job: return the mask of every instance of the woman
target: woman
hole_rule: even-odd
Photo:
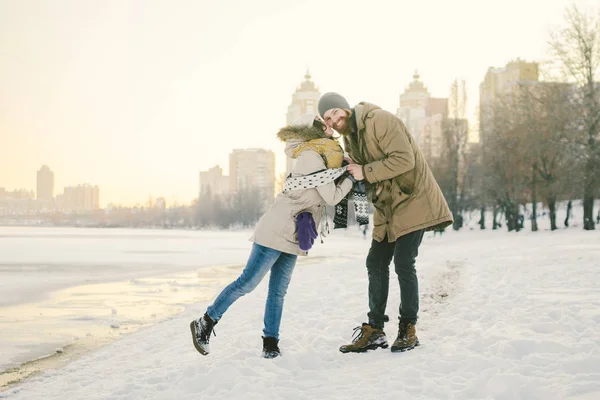
[[[288,182],[318,176],[320,180],[319,185],[298,186],[296,181],[277,196],[271,208],[265,213],[256,226],[254,234],[250,240],[254,242],[248,262],[241,275],[218,295],[213,304],[208,307],[204,316],[190,323],[194,346],[203,355],[209,354],[209,342],[214,327],[229,307],[240,297],[252,291],[270,270],[271,271],[264,317],[263,358],[275,358],[281,355],[278,345],[280,325],[284,299],[298,255],[307,255],[306,246],[299,247],[298,239],[300,216],[305,222],[309,212],[314,220],[314,226],[319,226],[325,204],[335,205],[343,199],[352,188],[353,182],[346,173],[337,182],[321,178],[323,172],[315,173],[326,169],[341,168],[343,159],[343,151],[338,142],[332,138],[333,131],[325,126],[318,116],[307,114],[283,129],[277,134],[278,138],[286,143],[285,153],[297,161]]]

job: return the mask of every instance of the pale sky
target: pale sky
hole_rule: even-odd
[[[536,62],[547,58],[549,32],[562,21],[564,8],[574,3],[586,8],[598,3],[590,0],[487,0],[293,1],[271,0],[233,1],[176,1],[0,0],[0,188],[35,190],[36,171],[45,163],[55,172],[55,195],[65,187],[89,182],[100,187],[101,207],[111,202],[129,205],[146,202],[150,196],[187,204],[198,195],[198,173],[217,164],[228,171],[228,155],[233,148],[261,147],[275,150],[278,168],[284,169],[283,147],[274,137],[283,124],[291,96],[303,78],[307,65],[321,93],[337,90],[353,104],[367,100],[395,113],[400,96],[416,69],[434,97],[447,97],[454,78],[466,79],[471,115],[478,103],[478,87],[489,66],[502,66],[517,57]]]

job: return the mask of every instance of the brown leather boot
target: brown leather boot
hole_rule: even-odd
[[[391,352],[402,352],[410,350],[414,348],[419,345],[419,341],[416,333],[416,329],[414,325],[410,322],[400,321],[398,335],[396,339],[391,348]]]
[[[387,338],[383,329],[376,329],[372,327],[367,323],[363,323],[361,327],[355,327],[353,340],[351,344],[341,346],[339,350],[343,353],[356,352],[364,352],[376,349],[380,347],[386,349],[388,346]]]

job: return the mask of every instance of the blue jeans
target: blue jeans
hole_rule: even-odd
[[[297,256],[259,245],[254,243],[247,265],[240,276],[219,294],[212,305],[208,307],[207,314],[213,321],[218,321],[230,306],[240,297],[254,290],[270,269],[271,271],[264,317],[264,327],[263,332],[265,337],[273,337],[279,340],[279,330],[281,321],[284,299],[296,262]]]

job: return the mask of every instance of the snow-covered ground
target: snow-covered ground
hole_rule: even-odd
[[[405,397],[419,399],[600,399],[600,231],[587,232],[574,228],[568,230],[514,233],[470,230],[434,237],[429,233],[423,243],[417,263],[422,303],[418,331],[422,346],[412,352],[392,354],[388,349],[362,354],[340,354],[337,347],[350,340],[353,328],[364,321],[367,308],[367,282],[364,261],[370,243],[356,231],[336,231],[297,267],[288,292],[281,332],[282,358],[271,360],[260,359],[262,319],[267,281],[231,307],[216,328],[217,334],[211,341],[212,353],[204,358],[192,346],[188,322],[203,313],[211,298],[184,307],[184,311],[158,324],[125,336],[59,369],[50,370],[0,394],[11,399],[315,399],[393,399]],[[52,301],[54,288],[83,284],[87,273],[99,282],[134,278],[135,270],[145,277],[170,272],[200,271],[221,264],[244,264],[250,248],[247,231],[234,233],[171,232],[167,233],[147,231],[99,231],[63,230],[61,235],[74,235],[69,239],[48,237],[48,243],[31,248],[31,230],[25,229],[22,240],[11,238],[12,228],[0,228],[0,266],[47,266],[45,272],[31,272],[30,277],[37,284],[24,286],[27,291],[43,288],[44,301]],[[397,315],[399,295],[394,272],[387,311],[393,321]],[[73,265],[62,282],[44,278],[53,276],[52,268],[65,264]],[[2,297],[6,308],[24,302],[15,294]],[[385,327],[390,340],[395,337],[396,328],[392,322]],[[11,284],[19,284],[21,273],[12,272]],[[210,287],[211,293],[225,283],[215,280]],[[89,235],[114,235],[108,238],[85,239]],[[73,253],[72,239],[84,248]],[[228,279],[239,271],[239,267],[230,267]],[[76,269],[83,269],[72,281],[69,274]],[[210,290],[196,281],[198,290]],[[183,278],[176,281],[182,286],[189,282]],[[109,273],[101,274],[101,268],[110,268]]]

